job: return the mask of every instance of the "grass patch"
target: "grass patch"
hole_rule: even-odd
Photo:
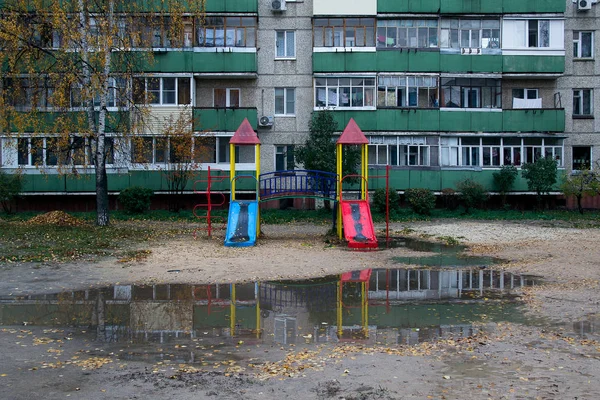
[[[151,229],[138,227],[122,226],[115,225],[107,227],[98,227],[91,225],[72,227],[65,227],[49,225],[26,225],[18,221],[2,221],[0,225],[0,262],[42,262],[53,261],[62,262],[89,257],[97,257],[113,255],[117,250],[129,248],[134,245],[148,240],[153,237],[154,233]]]

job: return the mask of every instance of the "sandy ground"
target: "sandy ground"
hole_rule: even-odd
[[[488,331],[467,339],[406,347],[348,345],[342,351],[336,346],[325,346],[310,350],[306,357],[321,366],[294,371],[293,377],[279,375],[265,380],[248,362],[243,371],[230,373],[224,367],[194,372],[184,363],[165,364],[121,359],[122,347],[94,342],[89,334],[75,329],[45,331],[41,328],[13,327],[0,329],[0,399],[66,398],[97,399],[142,399],[157,398],[200,399],[208,398],[239,399],[397,399],[401,398],[472,399],[600,399],[600,344],[591,338],[573,335],[573,323],[584,321],[588,325],[599,322],[600,306],[600,228],[580,229],[535,222],[520,223],[452,221],[395,224],[390,228],[393,235],[408,235],[427,238],[452,237],[467,245],[473,254],[497,256],[509,261],[501,268],[542,276],[547,284],[525,290],[527,313],[548,320],[545,326],[527,327],[507,323],[488,326]],[[152,253],[145,262],[123,265],[111,260],[89,263],[54,265],[0,265],[0,295],[78,289],[106,284],[151,282],[196,283],[233,282],[321,276],[356,269],[385,267],[393,256],[414,255],[402,248],[373,252],[352,252],[325,240],[326,226],[288,225],[264,227],[264,237],[256,247],[243,249],[224,248],[221,240],[183,238],[150,244]],[[247,353],[242,358],[283,363],[287,354],[302,354],[302,348],[264,347],[236,349]],[[90,368],[76,360],[108,360],[98,368]]]

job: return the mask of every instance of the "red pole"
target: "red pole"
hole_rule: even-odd
[[[212,234],[211,213],[212,204],[211,201],[211,169],[209,165],[208,167],[207,188],[207,194],[208,198],[207,205],[208,203],[207,214],[207,226],[208,236],[210,239]]]
[[[389,171],[391,167],[388,164],[386,167],[386,245],[389,249]]]

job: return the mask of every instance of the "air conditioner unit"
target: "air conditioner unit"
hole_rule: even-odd
[[[576,0],[577,2],[577,7],[578,11],[582,11],[591,10],[592,6],[592,0]]]
[[[273,117],[271,116],[261,116],[258,122],[259,127],[266,128],[271,128],[273,125]]]
[[[271,10],[274,12],[281,12],[286,10],[286,1],[284,0],[273,0],[271,4]]]

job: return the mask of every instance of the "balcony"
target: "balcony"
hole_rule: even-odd
[[[18,121],[14,120],[10,121],[11,132],[27,133],[52,132],[56,131],[55,126],[67,124],[73,128],[73,131],[83,130],[87,130],[87,118],[84,111],[69,111],[65,112],[41,111],[28,115],[24,110],[22,118],[18,118]],[[127,130],[130,126],[130,115],[128,111],[109,111],[107,115],[105,132],[122,132]],[[95,112],[96,125],[98,122],[99,112]]]
[[[533,0],[529,1],[515,0],[498,0],[494,1],[484,0],[472,0],[468,1],[460,0],[378,0],[378,13],[414,13],[469,14],[491,14],[514,13],[564,13],[566,6],[564,0]]]
[[[555,75],[564,73],[564,51],[554,51],[555,54],[521,55],[512,50],[510,55],[502,54],[465,55],[440,50],[436,49],[379,49],[375,52],[325,52],[319,51],[313,53],[313,69],[314,73],[375,72],[436,72],[459,73],[501,73],[527,75],[550,74]]]
[[[228,132],[235,132],[239,127],[246,117],[255,130],[257,129],[257,108],[194,108],[193,113],[195,131]]]
[[[256,13],[258,9],[258,4],[257,0],[205,0],[205,11],[212,13],[230,12],[247,13]],[[170,3],[163,0],[147,0],[139,1],[136,1],[136,10],[139,12],[154,12],[169,11],[170,7]],[[187,4],[182,2],[185,11]]]
[[[492,111],[467,109],[424,109],[420,108],[404,109],[389,108],[372,111],[353,110],[333,111],[334,118],[338,124],[338,130],[344,129],[350,118],[354,118],[361,129],[367,132],[488,132],[504,133],[509,132],[564,132],[565,124],[565,114],[564,109],[517,109]]]
[[[153,62],[147,64],[141,67],[140,71],[146,72],[167,73],[184,73],[211,74],[229,74],[250,75],[255,77],[257,73],[257,57],[255,48],[190,48],[183,51],[172,51],[168,49],[155,49],[153,58]]]

